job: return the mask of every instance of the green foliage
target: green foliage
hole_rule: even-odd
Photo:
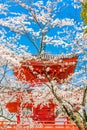
[[[75,115],[76,116],[76,120],[80,123],[82,124],[82,121],[80,116],[77,112]],[[71,120],[70,119],[71,123],[75,123],[73,122],[75,121]]]
[[[83,2],[82,5],[82,9],[81,14],[80,14],[82,19],[83,19],[84,24],[87,24],[87,2]],[[84,29],[84,34],[86,34],[87,32],[87,28]]]
[[[81,16],[83,20],[84,24],[87,24],[87,3],[85,1],[83,4],[82,2],[82,7]]]
[[[86,34],[87,32],[87,28],[84,29],[84,34]]]

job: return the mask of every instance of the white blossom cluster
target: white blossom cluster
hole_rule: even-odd
[[[83,36],[82,31],[82,26],[83,26],[82,22],[78,22],[71,18],[59,18],[57,14],[61,13],[61,9],[68,7],[68,3],[63,3],[62,8],[59,7],[58,5],[62,4],[63,0],[53,1],[48,0],[45,4],[43,0],[35,2],[30,1],[26,1],[31,3],[24,2],[21,0],[14,0],[13,2],[16,6],[20,6],[20,8],[26,10],[22,13],[14,11],[10,13],[10,6],[9,8],[10,0],[7,5],[2,2],[0,5],[0,16],[3,14],[4,17],[0,17],[0,92],[0,105],[1,103],[0,109],[5,108],[6,104],[11,101],[11,102],[16,101],[17,97],[21,98],[21,114],[22,112],[22,105],[26,103],[32,103],[32,99],[34,102],[33,106],[37,107],[38,104],[41,104],[41,108],[44,105],[49,105],[51,98],[54,104],[57,104],[58,109],[62,109],[63,105],[67,106],[68,110],[76,110],[78,106],[80,111],[84,109],[86,105],[82,104],[84,95],[84,91],[87,86],[87,43],[86,36]],[[31,45],[34,46],[38,53],[39,54],[43,51],[42,48],[46,43],[47,47],[50,44],[56,47],[59,46],[63,47],[65,49],[65,53],[70,53],[78,54],[78,60],[75,72],[72,76],[72,81],[70,74],[65,80],[61,79],[61,84],[58,84],[55,78],[50,78],[49,72],[51,71],[50,65],[46,67],[47,60],[43,64],[43,59],[40,55],[36,57],[31,55],[30,52]],[[45,77],[48,78],[48,82],[42,84],[41,83],[42,87],[38,87],[37,81],[35,82],[34,87],[30,94],[27,91],[27,87],[29,90],[31,89],[30,82],[26,82],[26,77],[23,73],[23,70],[19,69],[24,61],[23,67],[28,68],[31,72],[39,81],[43,81]],[[61,53],[62,57],[61,58],[55,57],[56,61],[48,58],[48,63],[53,65],[57,63],[57,60],[59,60],[59,65],[61,66],[60,73],[65,72],[67,67],[63,68],[61,67],[68,66],[72,66],[76,64],[74,62],[67,64],[67,62],[62,62],[62,58],[68,59],[63,55],[66,55]],[[44,67],[44,73],[43,75],[39,73],[41,71],[34,71],[34,67],[29,62],[30,60],[41,62]],[[23,45],[19,45],[20,42],[26,42],[21,40],[24,36],[28,41],[29,48]],[[18,76],[22,75],[22,81],[18,80],[18,77],[14,77],[14,71],[16,67],[18,72]],[[77,4],[79,0],[75,0],[72,6],[78,9],[80,6]],[[86,93],[85,104],[87,103],[87,95]],[[8,95],[10,90],[13,94]],[[17,94],[18,90],[20,92],[18,96]],[[59,27],[59,31],[55,32]],[[3,114],[1,110],[0,114]],[[81,115],[84,113],[83,110]],[[56,73],[56,70],[53,72]],[[6,111],[8,114],[7,108]],[[62,83],[67,82],[64,84]],[[26,51],[29,50],[29,54],[28,51]],[[26,12],[28,13],[23,13]]]

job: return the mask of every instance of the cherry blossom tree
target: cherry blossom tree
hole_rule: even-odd
[[[13,94],[9,97],[9,95],[5,98],[6,95],[1,97],[1,117],[7,118],[6,113],[4,116],[2,109],[3,107],[5,110],[5,104],[10,101],[14,101],[16,96],[16,91],[25,92],[25,93],[22,97],[24,102],[22,103],[31,102],[29,95],[27,95],[26,86],[29,84],[25,82],[25,76],[22,81],[18,81],[13,74],[15,67],[21,67],[21,61],[29,59],[35,59],[38,57],[43,62],[41,55],[45,54],[46,46],[48,47],[53,45],[59,51],[59,47],[63,48],[64,52],[64,56],[67,52],[71,57],[72,53],[73,53],[79,56],[79,57],[75,73],[72,76],[72,80],[67,82],[62,85],[58,85],[56,81],[51,79],[47,73],[50,68],[46,68],[44,63],[44,75],[48,78],[48,82],[43,84],[43,86],[36,89],[32,91],[33,98],[36,106],[39,104],[49,104],[49,99],[52,98],[54,103],[58,105],[58,110],[61,111],[60,115],[65,114],[69,116],[71,120],[75,123],[80,130],[82,130],[82,126],[87,130],[87,110],[86,106],[87,100],[87,65],[86,67],[87,61],[87,43],[86,39],[84,40],[83,32],[82,31],[83,23],[72,18],[66,17],[61,18],[63,12],[70,6],[73,8],[78,9],[80,8],[80,3],[77,1],[72,1],[71,4],[64,1],[59,0],[47,1],[36,1],[26,0],[28,1],[20,0],[15,0],[13,1],[9,1],[1,2],[0,5],[1,14],[0,23],[0,55],[1,59],[0,66],[0,93],[5,92],[10,90]],[[20,43],[25,44],[23,39],[27,39],[28,44],[29,48],[23,45],[18,44]],[[33,73],[41,80],[43,78],[39,73]],[[31,56],[32,50],[32,46],[35,51],[35,56]],[[33,66],[28,66],[33,72]],[[10,121],[11,119],[13,115],[10,115]],[[18,10],[14,9],[18,8]],[[61,55],[63,54],[59,52]],[[22,109],[21,112],[22,114]]]

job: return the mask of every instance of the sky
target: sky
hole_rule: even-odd
[[[74,23],[77,24],[82,21],[80,16],[81,8],[78,8],[79,7],[80,3],[79,5],[78,3],[78,7],[77,5],[77,2],[75,2],[76,4],[74,6],[76,6],[77,6],[77,7],[76,9],[76,7],[74,8],[73,6],[73,0],[63,0],[63,2],[61,2],[59,6],[62,7],[63,7],[61,13],[57,14],[56,13],[56,17],[60,18],[58,19],[70,18],[68,19],[72,19],[76,22]],[[14,4],[14,2],[8,2],[8,0],[3,0],[5,1],[1,1],[0,3],[8,4],[10,7],[10,12],[8,12],[7,16],[5,15],[0,15],[2,19],[3,18],[9,16],[13,17],[14,15],[12,16],[11,12],[24,14],[22,13],[24,13],[28,15],[28,11],[25,10],[17,5]],[[51,43],[50,45],[46,45],[46,52],[54,54],[58,54],[65,53],[63,54],[67,53],[67,51],[64,45],[64,47],[61,47],[61,45],[57,46],[55,45],[54,47]],[[25,36],[22,36],[20,40],[18,40],[20,46],[20,44],[30,47],[29,48],[29,50],[28,51],[33,54],[37,54],[37,52],[35,48],[29,41]],[[62,28],[57,28],[52,31],[48,34],[50,37],[54,35],[58,36],[58,32],[62,32],[60,38],[61,36],[62,40],[65,35],[63,32],[66,27]],[[75,36],[74,31],[75,31],[73,27],[68,27],[68,32],[69,30],[71,34],[65,42],[70,43],[73,39],[74,41]],[[6,34],[8,38],[9,37],[11,36],[15,33],[9,31],[7,27],[6,29],[8,33]],[[31,27],[35,29],[36,27],[35,25],[31,24]],[[68,52],[72,51],[71,50],[70,46],[69,48],[68,46]],[[48,1],[44,0],[44,4],[45,3]],[[58,39],[59,41],[60,43],[60,39]],[[37,0],[34,1],[37,2]],[[67,8],[66,6],[67,3]]]

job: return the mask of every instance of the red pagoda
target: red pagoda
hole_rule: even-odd
[[[39,56],[39,58],[37,55],[36,59],[26,60],[25,60],[21,62],[21,66],[17,68],[15,68],[14,73],[14,74],[17,78],[17,79],[21,81],[25,81],[31,85],[32,86],[39,85],[39,86],[47,82],[49,82],[49,80],[56,80],[57,84],[60,84],[68,81],[66,80],[69,79],[74,72],[78,57],[79,56],[73,55],[69,55],[60,57],[56,55],[52,55],[44,53]]]
[[[76,65],[78,57],[77,55],[72,55],[62,56],[60,57],[56,55],[52,55],[44,53],[30,60],[26,60],[22,61],[20,67],[15,67],[14,71],[14,75],[18,78],[16,79],[23,82],[25,81],[31,86],[29,87],[36,86],[34,85],[40,86],[52,80],[54,80],[58,83],[56,84],[61,84],[66,82],[71,79],[71,77],[74,72]],[[50,121],[55,122],[55,119],[57,115],[54,114],[55,106],[57,105],[53,104],[52,99],[51,102],[50,101],[49,106],[43,106],[41,109],[39,104],[36,108],[33,105],[34,102],[32,100],[32,104],[27,103],[29,104],[26,105],[25,103],[22,109],[27,108],[32,109],[33,107],[33,116],[31,118],[35,121],[43,121],[48,122]],[[21,99],[18,99],[14,102],[9,102],[6,106],[9,111],[9,112],[18,114],[17,115],[17,123],[20,123],[20,113],[19,115],[21,101],[19,100]]]

